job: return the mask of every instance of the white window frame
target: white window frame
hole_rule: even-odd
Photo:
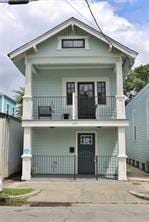
[[[6,107],[6,113],[9,114],[10,108],[10,106],[7,102]]]
[[[149,99],[147,99],[146,104],[146,113],[147,127],[147,140],[149,140]]]
[[[105,107],[111,104],[108,103],[104,104],[98,104],[97,86],[97,82],[104,81],[106,82],[106,97],[110,96],[110,90],[109,77],[70,77],[67,78],[63,78],[62,81],[62,95],[63,95],[65,99],[67,95],[66,90],[66,83],[69,82],[74,82],[75,84],[75,93],[76,99],[75,104],[77,104],[78,90],[78,83],[81,82],[94,82],[94,91],[95,99],[96,99],[95,101],[97,105],[97,107],[96,112],[98,113],[99,111],[99,107],[101,106],[105,106]],[[72,109],[72,105],[68,105],[66,104],[65,103],[66,107],[71,107]],[[76,109],[76,111],[76,117],[78,114]],[[98,116],[98,114],[96,115]]]
[[[57,50],[64,50],[68,51],[66,50],[70,51],[74,50],[72,51],[77,50],[85,50],[83,49],[87,50],[90,49],[89,42],[89,36],[84,36],[80,35],[76,36],[75,34],[75,36],[71,35],[72,36],[59,36],[57,37],[58,41]],[[71,39],[69,40],[74,39],[84,39],[85,41],[85,47],[83,48],[62,48],[62,42],[63,38],[65,40],[69,39],[67,40]]]
[[[12,116],[15,116],[15,107],[12,107]]]
[[[74,82],[75,84],[75,93],[77,97],[78,95],[78,83],[81,82],[94,82],[94,91],[95,89],[94,94],[97,99],[97,82],[106,82],[106,97],[110,96],[110,89],[109,78],[107,77],[71,77],[73,78],[67,77],[69,78],[63,78],[62,83],[63,84],[62,87],[62,95],[66,97],[67,96],[66,91],[66,83],[69,82]]]

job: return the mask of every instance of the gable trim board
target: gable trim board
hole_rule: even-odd
[[[94,27],[89,26],[86,24],[77,19],[72,17],[72,18],[69,19],[65,21],[59,25],[53,28],[47,32],[43,34],[31,41],[27,43],[13,51],[8,54],[8,56],[12,59],[32,48],[36,48],[37,50],[37,45],[44,41],[53,36],[64,29],[72,25],[72,24],[80,28],[90,34],[101,40],[109,45],[109,42],[110,40],[113,47],[114,47],[127,55],[135,59],[138,53],[136,51],[132,50],[116,41],[113,39],[107,36],[105,37],[109,39],[109,40],[108,42],[107,39],[106,40],[102,33],[93,28]]]

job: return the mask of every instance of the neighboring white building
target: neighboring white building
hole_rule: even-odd
[[[21,171],[21,156],[20,158],[23,148],[23,128],[22,128],[20,120],[19,120],[16,118],[3,113],[0,113],[0,175],[4,178],[5,178],[15,173],[17,173]]]
[[[129,121],[129,126],[126,130],[126,143],[127,147],[128,163],[129,163],[139,168],[149,172],[149,84],[147,84],[132,100],[126,107],[126,115]]]
[[[129,125],[125,115],[125,97],[123,91],[123,80],[134,63],[137,53],[98,31],[84,23],[74,18],[70,18],[37,38],[13,51],[8,55],[25,77],[25,94],[23,100],[23,117],[22,124],[24,128],[24,149],[22,157],[23,161],[22,180],[30,180],[32,176],[41,175],[66,175],[81,176],[82,174],[108,178],[118,178],[120,180],[127,180],[126,169],[125,128]]]

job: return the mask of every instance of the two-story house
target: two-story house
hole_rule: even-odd
[[[11,98],[4,94],[0,92],[0,112],[3,113],[13,116],[17,115],[16,114],[16,101],[15,101]]]
[[[17,49],[8,55],[25,77],[25,91],[23,107],[23,119],[22,124],[24,128],[24,151],[22,157],[23,162],[22,175],[22,180],[30,180],[32,175],[87,175],[93,175],[100,177],[114,178],[118,176],[118,180],[126,180],[126,162],[125,139],[125,129],[128,125],[125,114],[125,98],[123,94],[123,79],[127,74],[130,68],[134,63],[137,53],[91,27],[84,23],[74,18],[70,18],[49,31]]]

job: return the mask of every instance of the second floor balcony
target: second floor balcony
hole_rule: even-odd
[[[94,119],[101,120],[112,120],[117,118],[116,105],[116,98],[113,96],[109,96],[102,98],[101,98],[94,96],[88,97],[90,96],[81,96],[77,97],[74,95],[70,96],[72,97],[66,96],[36,96],[32,98],[32,119],[39,120],[86,120],[84,119],[90,120]]]

